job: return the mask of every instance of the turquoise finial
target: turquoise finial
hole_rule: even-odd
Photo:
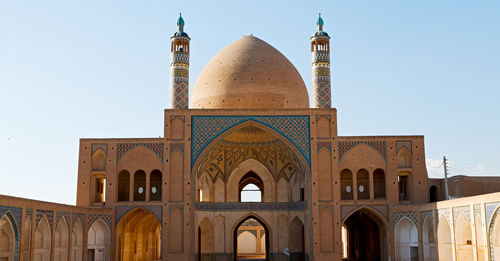
[[[322,31],[322,26],[323,28],[324,23],[323,19],[321,17],[321,13],[317,13],[319,14],[317,21],[318,29],[320,31]]]
[[[185,24],[185,23],[182,17],[181,13],[179,13],[179,17],[177,23],[178,28],[179,26],[179,32],[183,32],[183,28]]]

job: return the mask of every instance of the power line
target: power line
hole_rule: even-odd
[[[444,161],[438,166],[434,166],[428,162],[426,162],[428,166],[429,165],[431,167],[435,168],[439,168],[443,166],[444,162]]]

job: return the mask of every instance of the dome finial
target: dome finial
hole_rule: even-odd
[[[318,20],[317,18],[318,31],[322,31],[324,23],[323,19],[321,17],[321,12],[318,12]]]
[[[183,30],[185,23],[182,17],[181,13],[179,13],[179,17],[177,23],[178,28],[179,26],[179,32],[183,32],[185,30]]]

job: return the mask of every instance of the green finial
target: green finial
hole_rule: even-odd
[[[324,23],[323,19],[321,17],[321,13],[317,13],[319,14],[317,21],[317,23],[319,31],[323,31],[322,30]]]
[[[181,13],[179,13],[179,17],[177,23],[178,28],[179,26],[179,32],[183,32],[183,28],[185,24],[185,23],[181,15]]]

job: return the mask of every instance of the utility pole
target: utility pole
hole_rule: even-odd
[[[449,197],[448,180],[448,175],[447,160],[445,156],[443,156],[444,175],[445,191],[445,195],[446,195],[445,199],[447,200],[451,199]]]

